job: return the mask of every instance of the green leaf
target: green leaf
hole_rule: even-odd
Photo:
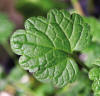
[[[53,9],[55,10],[51,10],[48,14],[47,19],[46,19],[42,17],[32,17],[25,21],[25,30],[17,30],[13,35],[11,39],[11,46],[14,52],[19,55],[22,55],[19,60],[20,65],[26,70],[28,70],[33,73],[35,74],[33,74],[39,81],[46,82],[52,82],[55,86],[60,87],[62,87],[68,83],[73,82],[75,79],[77,75],[78,71],[78,67],[76,63],[72,58],[70,55],[75,50],[81,50],[87,47],[88,44],[91,39],[90,37],[89,30],[90,29],[88,25],[89,24],[85,24],[82,18],[82,17],[77,14],[74,14],[70,15],[67,11],[63,10],[59,10]]]
[[[25,74],[27,76],[26,72],[19,67],[21,66],[15,66],[11,71],[7,78],[7,80],[13,83],[17,83],[22,81],[21,80]],[[20,74],[19,75],[19,73],[20,73]]]
[[[39,16],[37,15],[45,16],[47,14],[48,10],[55,8],[60,8],[58,9],[63,8],[67,8],[68,4],[64,2],[60,1],[56,0],[58,1],[52,0],[33,0],[35,1],[31,0],[17,0],[16,3],[16,7],[19,12],[23,15],[24,15],[24,17],[28,18],[34,16]]]
[[[85,24],[81,16],[77,14],[74,13],[70,15],[67,11],[66,13],[66,10],[59,10],[61,11],[56,10],[52,10],[48,13],[48,17],[49,23],[53,23],[58,25],[57,26],[62,30],[63,33],[64,31],[65,35],[68,39],[70,43],[71,49],[74,50],[78,50],[78,51],[86,48],[90,41],[90,28],[88,24],[86,22]]]
[[[100,68],[94,67],[96,68],[91,69],[89,73],[89,78],[92,80],[99,79],[99,74],[100,76],[99,72],[100,74]]]
[[[98,61],[94,64],[97,65],[98,65],[98,66],[91,69],[89,73],[89,77],[91,81],[92,79],[94,81],[92,85],[92,88],[96,95],[94,96],[98,96],[98,93],[100,96],[100,58],[96,60]]]
[[[84,17],[85,22],[86,22],[90,25],[91,29],[91,32],[90,30],[92,37],[93,35],[93,39],[91,40],[95,41],[100,42],[100,20],[95,19],[97,18],[91,17]]]
[[[0,13],[0,43],[2,43],[6,41],[7,39],[8,41],[8,39],[11,34],[11,32],[13,32],[14,27],[13,23],[9,20],[7,16],[5,16],[5,14]]]

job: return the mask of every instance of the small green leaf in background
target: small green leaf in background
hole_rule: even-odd
[[[17,0],[16,3],[16,7],[19,12],[22,13],[25,18],[25,19],[30,17],[35,16],[41,15],[42,16],[46,16],[46,15],[48,11],[49,10],[55,8],[65,8],[69,5],[63,1],[57,0],[58,1],[54,0]]]
[[[26,70],[29,70],[29,72],[32,72],[36,79],[37,78],[39,81],[44,82],[51,82],[57,87],[62,87],[69,83],[73,82],[75,80],[78,73],[78,67],[71,55],[73,52],[74,51],[79,50],[77,51],[83,50],[87,47],[90,42],[91,39],[90,34],[90,28],[88,24],[84,22],[81,16],[77,14],[70,14],[65,10],[58,10],[54,9],[50,11],[49,10],[47,17],[47,19],[42,17],[32,17],[25,21],[25,30],[17,30],[12,36],[11,41],[11,45],[12,49],[16,54],[21,55],[22,55],[19,60],[20,65]]]
[[[5,14],[1,13],[0,14],[0,43],[2,43],[6,41],[6,39],[7,41],[14,29],[14,25],[13,24],[8,18]]]
[[[7,75],[5,75],[3,67],[0,65],[0,91],[4,90],[6,86],[7,82],[6,83],[5,76]]]
[[[100,57],[100,44],[96,42],[91,42],[88,48],[82,52],[81,56],[85,56],[81,59],[85,58],[83,59],[85,60],[83,60],[86,65],[90,68],[92,68],[93,67],[95,62],[96,62],[96,59]]]
[[[83,57],[85,58],[84,62],[87,66],[91,68],[91,67],[95,66],[93,64],[95,63],[96,59],[100,57],[100,21],[93,17],[84,17],[85,22],[86,22],[90,25],[91,29],[90,32],[92,36],[92,41],[87,49],[83,51],[83,54],[87,55]]]
[[[14,68],[13,69],[10,73],[10,76],[9,74],[7,79],[11,82],[13,83],[14,81],[14,83],[17,82],[21,82],[22,75],[23,76],[28,74],[18,66],[17,66]]]
[[[91,17],[84,17],[85,22],[86,22],[90,25],[91,29],[91,32],[90,30],[92,37],[93,35],[93,41],[100,42],[100,20],[95,19],[97,18]]]
[[[98,59],[97,60],[97,61],[94,65],[98,66],[93,68],[92,68],[89,73],[89,77],[91,81],[92,80],[93,81],[92,88],[94,92],[95,96],[99,96],[100,94],[100,58]]]
[[[48,96],[52,96],[53,93],[54,95],[54,87],[50,84],[43,84],[37,88],[36,91],[36,96],[47,96],[50,95]],[[47,94],[48,94],[48,95],[47,95]]]

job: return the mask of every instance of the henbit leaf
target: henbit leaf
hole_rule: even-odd
[[[12,22],[11,24],[11,22],[5,14],[0,13],[0,43],[2,43],[6,41],[11,34],[12,31],[13,33],[14,26]]]
[[[32,17],[27,20],[26,21],[25,26],[25,30],[17,30],[13,35],[11,39],[11,46],[14,52],[19,55],[22,55],[19,60],[20,65],[26,70],[28,70],[31,72],[33,72],[35,77],[39,80],[43,82],[53,82],[55,86],[60,87],[62,87],[68,83],[74,81],[77,75],[78,71],[78,67],[76,63],[69,55],[70,54],[75,50],[81,50],[85,48],[88,44],[90,40],[89,27],[87,24],[85,24],[81,17],[79,15],[75,14],[70,15],[67,11],[63,10],[57,11],[59,10],[53,9],[55,10],[51,10],[48,14],[47,19],[46,19],[42,17]],[[52,13],[53,11],[54,13],[54,14]]]
[[[94,64],[100,67],[100,55],[99,58],[97,58]]]
[[[45,83],[46,82],[53,82],[53,84],[57,87],[62,87],[67,84],[73,82],[76,78],[78,72],[78,68],[75,62],[76,61],[71,60],[73,59],[65,58],[64,56],[64,60],[61,60],[62,58],[61,59],[56,57],[55,55],[54,59],[53,59],[46,61],[48,63],[44,65],[43,63],[45,62],[43,61],[41,62],[41,58],[37,58],[40,59],[40,62],[38,60],[37,62],[38,62],[40,63],[36,63],[37,65],[34,65],[37,67],[31,66],[27,67],[30,69],[27,69],[31,72],[35,71],[35,72],[34,76],[40,81]],[[23,68],[26,68],[26,65],[25,67],[23,66],[27,63],[25,63],[21,62],[21,65]],[[31,60],[27,62],[28,65],[28,62],[30,65],[30,62],[33,62],[36,60],[32,59],[33,60],[35,60],[33,61],[31,61]],[[49,55],[50,55],[52,54],[48,54],[47,59],[49,59]],[[60,57],[59,55],[63,55],[61,54],[55,54],[58,55]],[[43,65],[38,65],[40,64],[42,63]]]
[[[100,75],[99,72],[100,74],[100,68],[96,67],[92,69],[91,69],[89,73],[89,77],[91,80],[95,80],[99,79]]]
[[[25,69],[31,71],[29,72],[34,72],[34,76],[39,80],[43,82],[48,82],[46,81],[50,82],[52,81],[57,87],[61,87],[70,82],[74,81],[78,72],[78,68],[74,60],[73,60],[69,58],[68,59],[67,53],[62,50],[56,49],[51,47],[51,48],[40,45],[37,45],[33,43],[26,41],[25,36],[29,36],[28,35],[27,33],[26,35],[24,30],[20,30],[20,31],[15,32],[11,40],[12,49],[13,47],[17,53],[18,54],[23,55],[22,57],[21,55],[19,62],[21,66]],[[41,44],[43,44],[42,42]],[[16,46],[16,50],[15,48]],[[44,43],[45,45],[45,42]]]
[[[70,44],[72,51],[75,50],[79,50],[77,51],[85,49],[89,43],[91,39],[90,32],[90,28],[88,24],[86,22],[85,24],[81,16],[77,14],[74,13],[70,15],[67,11],[66,13],[66,10],[59,10],[61,11],[55,10],[51,10],[48,14],[48,19],[50,23],[52,23],[57,24],[60,29],[64,32],[70,43]]]
[[[100,96],[100,68],[96,67],[96,68],[91,69],[89,73],[90,80],[93,80],[92,88],[94,92],[94,94],[99,94]]]
[[[98,59],[97,60],[97,61],[95,65],[98,65],[98,66],[93,68],[93,69],[90,70],[89,75],[90,80],[93,80],[94,81],[92,85],[92,88],[94,92],[96,95],[94,96],[99,96],[96,94],[99,94],[100,96],[100,58]],[[99,64],[97,64],[97,63],[98,63]]]

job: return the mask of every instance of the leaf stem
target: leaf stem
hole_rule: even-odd
[[[78,0],[71,0],[73,6],[76,11],[77,9],[77,11],[81,16],[85,16],[85,15],[81,6],[80,7],[80,2],[79,4]]]
[[[88,71],[91,69],[85,65],[84,62],[82,62],[79,58],[80,52],[75,51],[74,53],[73,51],[73,56],[72,56],[78,65],[79,65],[80,69],[84,68]]]

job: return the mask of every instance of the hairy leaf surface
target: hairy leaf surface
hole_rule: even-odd
[[[96,60],[98,61],[94,64],[98,66],[96,67],[94,67],[94,68],[90,70],[89,75],[90,80],[93,80],[94,81],[92,85],[92,88],[95,94],[95,96],[96,96],[100,95],[100,58]]]
[[[13,35],[11,39],[11,46],[14,52],[19,55],[22,55],[19,60],[20,65],[26,70],[28,70],[33,73],[34,73],[34,76],[39,80],[43,82],[52,82],[55,86],[60,87],[62,87],[68,83],[73,82],[75,79],[77,75],[78,71],[78,67],[76,63],[72,58],[70,55],[74,50],[81,50],[87,47],[87,46],[90,41],[90,35],[89,31],[90,29],[88,25],[89,24],[84,23],[82,17],[77,14],[73,14],[71,16],[67,11],[63,10],[59,10],[53,9],[55,10],[51,10],[48,14],[47,19],[46,19],[42,17],[32,17],[25,21],[25,30],[17,30]]]
[[[67,11],[66,13],[66,10],[59,10],[61,11],[55,10],[51,10],[48,14],[48,18],[50,23],[52,23],[57,24],[60,29],[65,33],[65,35],[68,39],[70,43],[71,48],[72,52],[74,50],[81,50],[86,48],[90,40],[90,28],[88,24],[86,22],[85,24],[81,16],[77,14],[74,13],[70,15]]]

